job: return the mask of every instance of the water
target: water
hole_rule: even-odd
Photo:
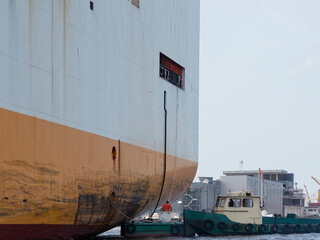
[[[254,240],[320,240],[320,233],[310,233],[308,234],[290,234],[286,235],[282,234],[262,235],[252,236],[235,236],[213,237],[194,237],[190,238],[180,237],[171,237],[168,239],[173,240],[247,240],[245,239]],[[89,240],[108,240],[112,239],[116,240],[116,239],[120,240],[125,238],[120,236],[120,228],[115,228],[96,237]],[[147,240],[152,240],[150,239],[159,240],[165,240],[169,238],[134,238],[134,240],[142,239]]]

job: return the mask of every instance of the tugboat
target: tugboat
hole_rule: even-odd
[[[301,233],[320,232],[320,219],[314,218],[297,218],[295,214],[288,214],[287,217],[281,217],[274,215],[271,217],[266,217],[262,215],[260,201],[260,197],[254,196],[251,191],[245,191],[243,192],[233,193],[223,196],[218,196],[215,209],[212,213],[187,210],[184,211],[184,236],[194,235],[195,232],[199,235],[210,235],[214,236],[229,235],[247,235],[270,234],[281,233],[279,234]]]

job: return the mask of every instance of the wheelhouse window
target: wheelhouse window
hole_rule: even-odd
[[[253,199],[243,199],[243,207],[253,207]]]
[[[226,198],[225,200],[224,198],[220,200],[220,207],[224,207],[225,205]]]
[[[241,199],[239,198],[233,198],[229,200],[228,206],[231,207],[241,207]]]
[[[173,84],[181,88],[183,87],[183,82],[184,68],[180,65],[168,57],[161,53],[160,54],[160,68],[159,73],[160,77],[167,80]]]

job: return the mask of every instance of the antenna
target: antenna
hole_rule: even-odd
[[[239,163],[239,170],[241,171],[243,167],[243,163],[242,159]]]

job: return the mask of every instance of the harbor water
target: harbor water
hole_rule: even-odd
[[[254,240],[320,240],[320,233],[311,233],[307,234],[286,234],[288,235],[283,234],[263,235],[249,236],[251,235],[239,236],[235,236],[213,237],[207,236],[203,237],[198,237],[196,236],[191,238],[179,237],[171,237],[168,239],[173,240],[247,240],[245,239]],[[115,228],[96,237],[89,240],[99,240],[120,239],[124,239],[124,238],[120,236],[120,228]],[[166,240],[169,238],[155,238],[147,237],[145,238],[133,238],[136,239],[145,239]]]

